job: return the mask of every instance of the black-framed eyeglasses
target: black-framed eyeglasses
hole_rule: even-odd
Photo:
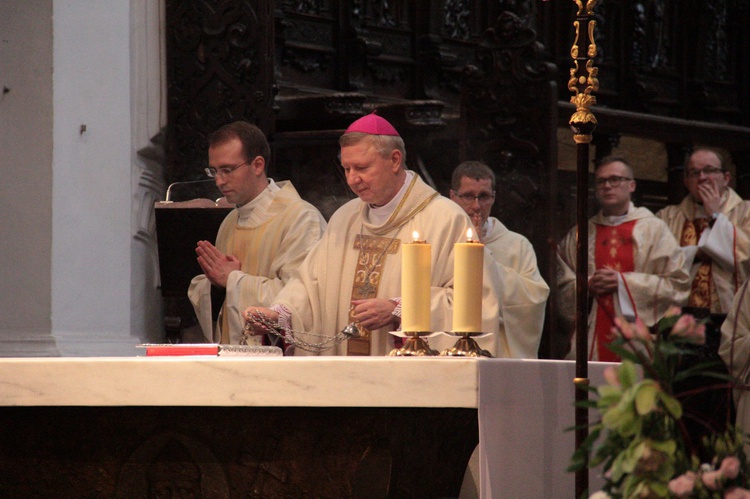
[[[712,167],[706,167],[702,169],[693,169],[691,168],[687,170],[687,176],[690,178],[699,178],[701,174],[708,176],[709,175],[723,173],[725,172],[722,168]]]
[[[491,202],[495,196],[494,191],[493,194],[483,193],[477,196],[473,194],[469,193],[465,193],[461,194],[454,191],[457,197],[467,204],[471,204],[476,200],[481,204],[485,204]]]
[[[619,187],[623,182],[628,181],[632,181],[633,179],[628,177],[618,176],[609,176],[611,177],[599,178],[595,178],[595,183],[598,188],[603,187],[608,184],[612,187],[615,188]]]
[[[205,170],[206,174],[211,178],[221,177],[224,178],[230,175],[235,171],[241,167],[251,162],[248,160],[239,165],[233,166],[229,166],[217,168],[206,167]]]

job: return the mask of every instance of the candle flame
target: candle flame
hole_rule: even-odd
[[[413,242],[418,242],[419,240],[419,235],[418,231],[414,231],[412,235],[413,235]]]
[[[467,229],[467,233],[466,235],[468,243],[473,241],[473,232],[471,228]]]

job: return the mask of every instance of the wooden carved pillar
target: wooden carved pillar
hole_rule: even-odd
[[[481,160],[492,168],[497,177],[497,192],[493,214],[512,230],[523,234],[531,241],[536,251],[541,273],[549,283],[554,279],[554,253],[551,249],[554,200],[557,152],[555,139],[556,103],[555,66],[542,60],[542,46],[536,41],[536,34],[527,24],[527,16],[521,17],[509,8],[498,16],[491,27],[485,31],[476,52],[476,65],[467,66],[461,94],[460,160]],[[550,350],[549,331],[546,331],[540,355],[545,358]],[[524,13],[531,9],[532,1],[515,2],[519,12]]]

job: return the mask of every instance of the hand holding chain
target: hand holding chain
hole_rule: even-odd
[[[283,327],[272,321],[262,312],[256,311],[257,316],[252,314],[247,317],[243,332],[243,342],[247,343],[247,337],[250,336],[255,326],[260,326],[268,333],[298,348],[314,353],[320,353],[329,349],[338,344],[351,338],[358,338],[360,333],[356,326],[348,325],[340,332],[333,336],[322,335],[313,333],[304,333],[308,336],[321,339],[323,340],[317,343],[311,343],[296,337],[295,331],[290,328]]]

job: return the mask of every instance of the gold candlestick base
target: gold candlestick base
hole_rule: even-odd
[[[439,351],[431,349],[426,340],[420,337],[429,335],[433,332],[403,332],[408,336],[401,348],[394,348],[387,356],[435,356],[439,355]]]
[[[452,348],[447,349],[440,353],[441,356],[468,357],[487,357],[492,358],[493,356],[489,351],[482,349],[472,337],[482,335],[485,333],[472,333],[450,332],[451,335],[458,336],[458,339]]]

